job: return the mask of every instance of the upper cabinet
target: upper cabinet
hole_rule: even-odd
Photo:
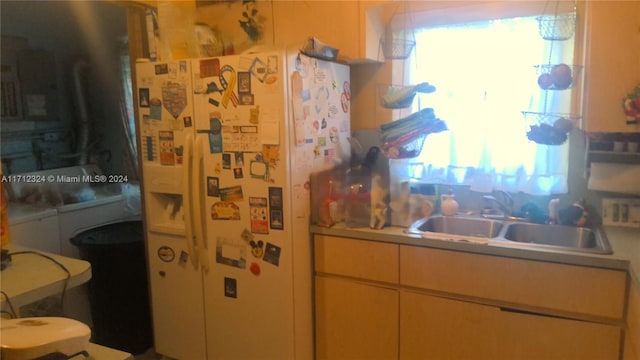
[[[328,45],[339,49],[338,59],[350,63],[370,62],[384,60],[382,56],[378,54],[379,46],[379,39],[384,29],[384,1],[310,1],[273,1],[274,42],[276,46],[302,47],[308,37],[313,36]]]
[[[584,109],[583,114],[584,124],[583,129],[589,132],[640,132],[640,125],[627,125],[621,102],[640,82],[640,1],[586,1],[584,14],[586,39],[585,58],[585,70]]]

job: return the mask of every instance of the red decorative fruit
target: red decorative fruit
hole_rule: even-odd
[[[573,80],[572,75],[572,70],[568,65],[564,64],[556,64],[551,69],[550,76],[554,86],[557,89],[567,89],[571,84]]]
[[[539,76],[537,81],[540,88],[544,90],[550,89],[553,84],[553,82],[550,74],[548,73],[544,73]]]

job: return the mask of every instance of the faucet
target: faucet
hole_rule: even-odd
[[[502,194],[503,201],[498,200],[495,196],[491,195],[483,195],[483,199],[496,203],[498,207],[503,213],[504,218],[508,218],[512,216],[514,203],[512,196],[505,191],[500,190],[496,190],[495,193],[499,193]],[[486,214],[483,210],[483,214],[486,215]]]

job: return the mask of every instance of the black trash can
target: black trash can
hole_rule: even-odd
[[[152,331],[148,285],[147,268],[142,221],[128,221],[110,224],[85,231],[72,238],[71,242],[78,247],[82,258],[91,263],[92,277],[88,284],[93,324],[91,342],[136,354],[143,353],[152,346]]]

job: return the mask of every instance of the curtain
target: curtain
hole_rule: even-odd
[[[428,135],[419,158],[407,160],[400,166],[391,164],[393,169],[404,168],[405,176],[424,182],[455,185],[469,185],[473,191],[487,192],[501,190],[539,195],[566,193],[568,172],[568,141],[561,145],[539,145],[527,139],[530,124],[521,112],[560,113],[570,112],[572,100],[571,90],[542,91],[537,83],[536,64],[562,63],[573,64],[573,38],[566,41],[546,41],[540,37],[535,16],[482,22],[417,30],[415,52],[406,67],[411,84],[427,82],[437,87],[437,91],[430,94],[419,94],[412,110],[428,107],[434,108],[437,117],[446,122],[449,131]]]

